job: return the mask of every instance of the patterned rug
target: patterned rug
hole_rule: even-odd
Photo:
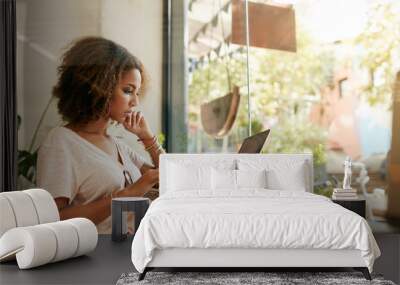
[[[236,284],[241,285],[246,284],[289,285],[306,284],[351,285],[365,284],[388,285],[396,285],[392,281],[384,280],[381,276],[372,275],[373,281],[366,280],[360,272],[148,272],[144,280],[138,281],[139,273],[134,273],[122,274],[116,285],[151,284],[155,284],[159,285],[168,284],[177,284],[181,285],[188,284],[218,284],[229,285]]]

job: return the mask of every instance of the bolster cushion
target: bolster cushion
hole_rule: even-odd
[[[46,223],[59,221],[59,213],[53,197],[46,191],[42,189],[29,189],[31,190],[4,192],[0,193],[0,237],[9,230],[16,227],[23,227]]]
[[[7,231],[0,239],[0,261],[8,260],[16,257],[18,265],[20,269],[26,269],[42,265],[48,263],[55,262],[69,258],[85,254],[93,250],[97,246],[98,235],[96,227],[90,220],[83,218],[75,218],[68,220],[50,223],[31,226],[14,228]]]

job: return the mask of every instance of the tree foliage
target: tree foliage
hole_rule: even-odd
[[[293,128],[304,122],[296,120],[305,116],[297,116],[298,112],[304,114],[308,110],[310,97],[317,100],[321,87],[329,83],[331,79],[334,61],[329,50],[315,47],[305,32],[298,32],[298,53],[292,53],[262,49],[250,48],[250,89],[252,125],[253,134],[265,128],[265,122],[272,118],[276,121],[283,121],[290,117],[295,117]],[[226,94],[229,90],[228,79],[228,71],[233,85],[241,87],[242,98],[234,130],[232,135],[239,140],[237,133],[243,133],[248,127],[247,83],[246,76],[246,58],[245,53],[239,51],[230,57],[218,58],[206,63],[201,67],[193,71],[189,88],[189,120],[194,124],[199,124],[198,116],[201,104]],[[285,132],[280,126],[276,132]],[[286,151],[276,146],[276,150]]]
[[[376,2],[372,2],[368,12],[368,20],[364,31],[354,40],[354,44],[359,47],[360,55],[360,67],[366,69],[369,75],[369,82],[364,86],[363,91],[371,105],[380,104],[378,103],[390,105],[392,100],[393,87],[396,71],[400,68],[399,64],[400,58],[400,3],[397,1],[380,1]]]
[[[311,125],[308,121],[307,115],[312,102],[318,102],[320,98],[320,91],[325,87],[332,84],[335,70],[345,64],[335,54],[336,44],[328,45],[316,44],[308,35],[300,23],[297,27],[297,52],[293,53],[271,50],[254,48],[250,48],[250,83],[251,113],[253,129],[260,130],[272,124],[275,126],[274,139],[269,142],[270,149],[280,152],[302,151],[309,148],[313,152],[321,150],[320,145],[324,143],[325,134],[323,130]],[[371,78],[361,91],[361,95],[365,96],[371,105],[382,103],[390,105],[392,98],[392,91],[396,69],[399,69],[400,55],[400,5],[398,1],[381,0],[371,2],[365,28],[361,34],[354,39],[346,42],[356,51],[351,57],[346,59],[346,64],[350,63],[357,73],[367,70]],[[191,73],[191,81],[189,87],[189,108],[190,112],[189,121],[194,125],[199,125],[199,112],[201,104],[226,94],[229,90],[227,70],[229,70],[232,83],[241,87],[242,98],[236,122],[230,137],[238,137],[238,133],[242,134],[248,128],[248,115],[246,69],[246,60],[245,53],[239,50],[228,57],[215,56]],[[295,131],[304,128],[309,129],[302,132]]]

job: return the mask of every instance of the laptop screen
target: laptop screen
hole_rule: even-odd
[[[238,152],[239,153],[260,153],[268,136],[270,132],[269,128],[267,130],[256,134],[249,137],[245,138]]]

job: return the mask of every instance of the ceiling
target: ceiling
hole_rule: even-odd
[[[230,0],[190,0],[189,5],[188,19],[189,25],[189,43],[188,47],[189,58],[195,59],[199,59],[203,56],[207,56],[212,50],[220,54],[227,50],[224,44],[224,38],[229,41],[229,37],[231,33],[231,7]]]

